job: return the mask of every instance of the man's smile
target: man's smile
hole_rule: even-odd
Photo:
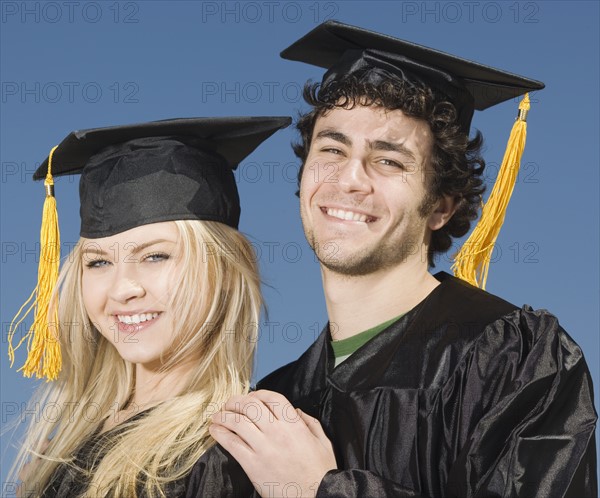
[[[377,220],[377,218],[368,214],[354,210],[323,206],[320,208],[323,213],[331,217],[341,220],[347,221],[351,221],[363,223],[371,223]]]

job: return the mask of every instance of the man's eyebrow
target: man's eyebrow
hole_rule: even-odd
[[[125,242],[120,249],[125,250],[131,251],[131,254],[136,254],[151,246],[166,242],[169,243],[176,243],[174,241],[166,239],[155,239],[138,245],[133,242]],[[105,251],[97,244],[92,241],[86,243],[82,251],[82,253],[86,254],[90,253],[98,255],[105,255],[114,254],[113,245],[110,252]]]
[[[401,143],[397,143],[379,140],[377,140],[372,142],[368,141],[368,146],[371,150],[375,150],[395,152],[402,154],[407,156],[414,161],[416,161],[415,154],[409,149]]]
[[[340,132],[336,131],[332,129],[324,129],[317,133],[315,139],[324,138],[329,138],[333,140],[337,141],[347,146],[351,146],[352,142],[350,138],[344,134]]]

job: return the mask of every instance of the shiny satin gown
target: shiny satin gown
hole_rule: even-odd
[[[320,484],[318,497],[597,497],[596,456],[594,435],[596,419],[590,374],[581,350],[548,312],[519,308],[444,273],[435,276],[442,283],[421,303],[335,368],[326,330],[299,360],[273,373],[257,387],[279,391],[294,404],[320,420],[335,449],[339,470],[329,472]]]

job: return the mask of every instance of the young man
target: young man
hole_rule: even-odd
[[[581,350],[548,312],[517,307],[449,275],[428,273],[435,255],[450,248],[452,238],[463,236],[476,216],[482,192],[481,135],[467,139],[473,112],[543,86],[542,84],[375,33],[329,21],[283,52],[283,56],[329,68],[320,86],[309,87],[304,97],[314,108],[298,122],[302,140],[296,151],[303,162],[300,187],[300,205],[305,234],[320,261],[330,325],[299,359],[268,376],[251,395],[232,399],[214,419],[211,434],[240,464],[262,496],[423,497],[511,496],[596,497],[595,424],[591,379]]]

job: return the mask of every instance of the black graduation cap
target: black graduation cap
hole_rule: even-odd
[[[461,128],[468,133],[474,109],[482,110],[530,91],[544,89],[544,83],[484,65],[417,44],[336,21],[326,21],[280,53],[283,58],[307,63],[328,69],[323,78],[320,91],[327,91],[336,82],[353,75],[363,82],[375,83],[395,78],[415,84],[422,84],[444,94],[457,108]]]
[[[288,117],[217,117],[176,119],[71,132],[53,152],[51,171],[52,176],[80,174],[81,236],[88,238],[106,237],[141,225],[168,220],[195,219],[219,221],[237,229],[240,213],[239,197],[232,170],[262,142],[279,129],[288,126],[292,119]],[[46,177],[49,162],[47,158],[33,176],[37,181]]]

